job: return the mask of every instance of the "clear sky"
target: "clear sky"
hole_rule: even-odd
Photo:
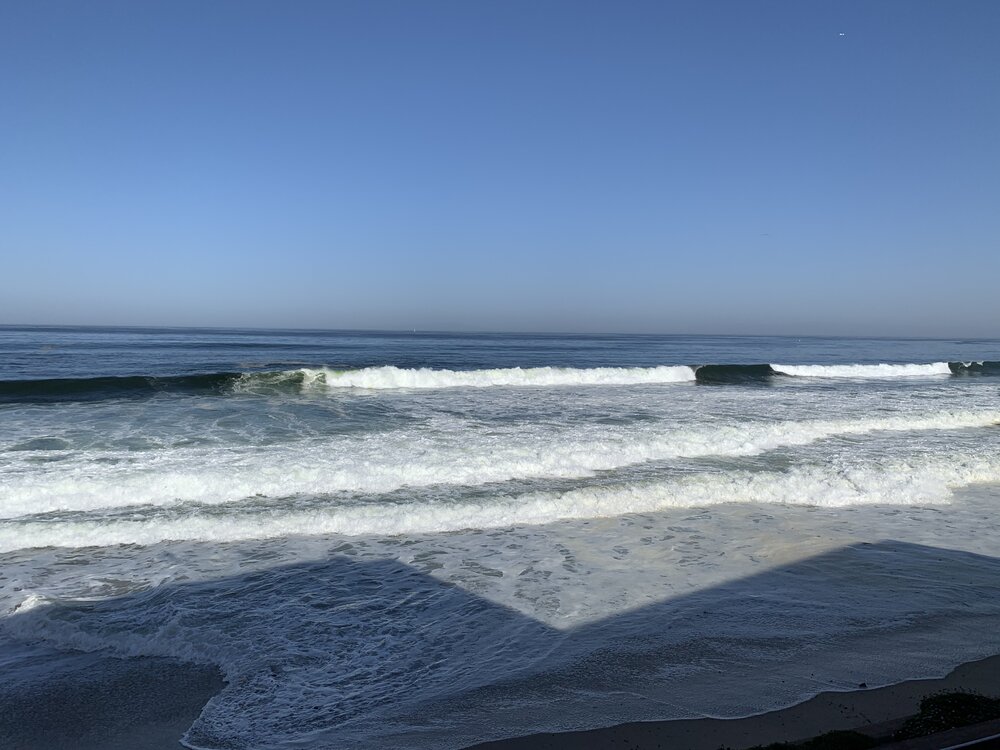
[[[986,0],[593,2],[495,0],[323,2],[6,0],[0,14],[0,323],[136,324],[351,328],[1000,336],[1000,2]]]

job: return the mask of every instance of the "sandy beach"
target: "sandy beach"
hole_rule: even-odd
[[[181,737],[209,699],[225,685],[216,670],[162,659],[114,659],[78,655],[70,656],[60,680],[30,693],[15,696],[0,694],[0,745],[10,750],[179,750]],[[672,748],[690,750],[739,749],[772,742],[801,740],[837,729],[871,730],[875,734],[891,733],[894,723],[916,712],[922,698],[940,691],[959,690],[1000,697],[1000,655],[959,666],[944,678],[909,681],[889,686],[845,692],[825,692],[795,706],[741,719],[703,719],[629,723],[581,732],[544,733],[475,745],[468,750],[532,750],[628,748]]]
[[[846,692],[824,692],[800,704],[775,711],[739,719],[703,719],[629,723],[581,732],[547,733],[475,745],[470,750],[551,750],[567,748],[594,750],[609,748],[672,748],[676,750],[718,750],[723,747],[735,750],[775,742],[803,740],[834,730],[877,728],[916,713],[922,698],[940,691],[965,691],[1000,697],[1000,655],[961,665],[943,678],[908,681],[883,687]]]
[[[180,739],[200,713],[206,702],[224,686],[221,676],[214,668],[158,658],[116,659],[89,653],[44,653],[37,660],[45,664],[35,685],[0,686],[0,747],[8,750],[178,750]]]

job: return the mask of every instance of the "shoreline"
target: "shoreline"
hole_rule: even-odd
[[[74,670],[40,690],[31,690],[13,700],[7,694],[0,712],[0,736],[6,749],[25,750],[185,750],[180,740],[208,702],[225,684],[215,669],[157,658],[121,659],[87,657],[86,674]],[[760,714],[734,719],[704,718],[625,723],[607,727],[552,733],[539,733],[469,745],[465,750],[601,750],[608,748],[671,748],[675,750],[737,750],[777,742],[797,742],[834,730],[852,730],[874,734],[890,734],[903,719],[918,712],[920,699],[941,691],[959,690],[1000,697],[1000,654],[960,665],[943,678],[910,680],[876,688],[824,692],[795,705]],[[101,677],[91,671],[98,665]]]
[[[708,718],[637,722],[585,730],[534,734],[470,745],[464,750],[604,750],[608,748],[670,748],[674,750],[737,750],[777,742],[798,742],[835,730],[855,730],[865,733],[867,729],[892,731],[892,725],[918,712],[921,699],[941,691],[965,691],[1000,697],[1000,654],[979,660],[963,663],[941,678],[910,680],[881,687],[819,693],[806,701],[765,713],[734,719]]]

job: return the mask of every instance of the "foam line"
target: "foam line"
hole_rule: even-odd
[[[305,383],[323,383],[331,388],[390,389],[435,389],[461,387],[528,386],[571,386],[657,384],[688,382],[695,380],[694,368],[686,366],[663,366],[644,368],[562,368],[558,367],[512,368],[461,371],[457,370],[407,369],[389,366],[353,370],[303,369]]]
[[[781,374],[798,377],[847,378],[877,379],[903,377],[925,377],[943,375],[951,375],[952,371],[947,361],[927,364],[821,365],[791,365],[771,364],[773,371]]]
[[[497,495],[481,502],[445,503],[381,503],[332,508],[319,511],[280,510],[251,516],[222,516],[197,512],[177,519],[95,520],[58,523],[34,521],[0,523],[0,552],[33,547],[74,547],[156,543],[164,540],[231,541],[302,535],[398,535],[546,524],[568,519],[596,518],[729,503],[781,504],[837,507],[878,504],[904,506],[948,503],[953,489],[975,483],[1000,481],[1000,458],[982,459],[955,457],[894,465],[856,466],[847,470],[824,467],[795,468],[784,472],[731,472],[688,476],[672,480],[510,496]]]
[[[219,504],[261,496],[269,498],[349,492],[382,493],[404,488],[440,485],[476,485],[520,479],[577,478],[651,461],[684,458],[755,455],[786,446],[803,445],[838,435],[862,435],[880,431],[909,432],[991,427],[1000,421],[1000,411],[929,414],[865,419],[768,422],[692,426],[678,429],[666,425],[613,427],[603,425],[567,430],[515,427],[499,434],[488,435],[452,429],[436,433],[401,431],[372,436],[301,442],[289,445],[242,448],[177,449],[119,456],[88,454],[56,464],[30,464],[30,471],[10,469],[0,487],[0,519],[56,511],[81,511],[142,505],[169,505],[179,501]]]

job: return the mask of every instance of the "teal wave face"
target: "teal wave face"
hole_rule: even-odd
[[[0,381],[0,403],[40,403],[145,398],[164,392],[177,392],[197,394],[220,392],[229,384],[241,377],[241,373],[213,373],[197,375],[168,377],[124,376]]]
[[[953,374],[963,376],[1000,376],[1000,361],[973,361],[971,362],[949,362],[949,367]]]
[[[710,365],[703,365],[694,369],[697,382],[707,384],[715,384],[720,385],[765,382],[777,374],[770,364],[731,365],[714,364]]]
[[[236,392],[265,394],[300,389],[307,378],[307,370],[241,372],[222,372],[172,376],[122,376],[13,380],[0,380],[0,404],[69,402],[148,398],[164,393],[199,395],[225,395]],[[899,368],[909,375],[919,375],[924,365],[848,365],[827,367],[807,365],[793,368],[768,364],[706,364],[689,366],[697,383],[712,385],[766,384],[775,378],[798,377],[800,370],[808,370],[811,377],[843,377],[878,378],[884,376],[871,370],[886,367],[888,376],[892,376],[892,368]],[[948,362],[944,375],[991,377],[1000,376],[1000,361],[973,361],[969,362]],[[579,384],[570,377],[566,384],[586,385],[593,379],[585,376],[594,368],[579,368]],[[340,375],[368,372],[363,368],[358,370],[332,370],[328,372]],[[477,370],[456,370],[437,373],[473,375]],[[401,373],[424,372],[399,369]],[[398,388],[408,387],[403,382]]]

